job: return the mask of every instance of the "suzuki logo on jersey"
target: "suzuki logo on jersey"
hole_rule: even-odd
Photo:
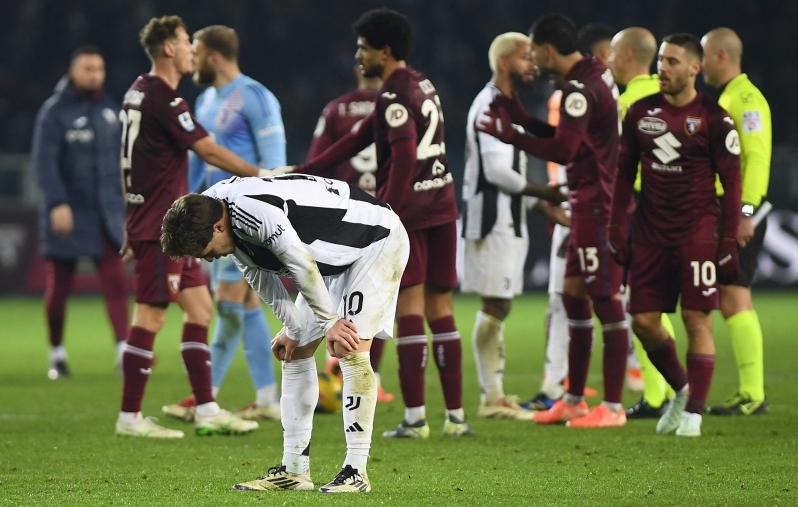
[[[685,120],[685,130],[688,135],[693,135],[700,130],[701,124],[702,122],[701,118],[687,116]]]
[[[667,122],[661,119],[653,117],[642,117],[638,122],[638,129],[642,132],[648,134],[658,134],[667,130]]]
[[[407,109],[403,105],[396,103],[392,103],[386,109],[385,114],[385,118],[388,125],[394,128],[399,127],[405,124],[409,115]]]
[[[658,147],[651,151],[663,164],[667,164],[679,158],[680,155],[677,149],[683,146],[678,139],[670,132],[669,132],[653,140]],[[682,172],[680,167],[678,172]]]
[[[285,230],[282,225],[278,225],[277,230],[270,235],[265,242],[265,246],[270,247]]]

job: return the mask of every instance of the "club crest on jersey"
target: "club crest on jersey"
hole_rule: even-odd
[[[693,135],[699,131],[701,126],[702,121],[701,118],[689,116],[687,116],[685,120],[685,132],[689,135]]]
[[[190,113],[187,111],[178,115],[178,119],[181,125],[187,132],[191,132],[195,129],[195,125],[191,117]]]
[[[167,284],[172,294],[178,294],[180,287],[181,274],[175,273],[168,273],[167,276]]]
[[[641,132],[652,135],[658,134],[663,132],[667,130],[668,128],[667,122],[659,118],[653,117],[644,117],[638,120],[638,128]]]
[[[385,118],[388,125],[394,128],[399,127],[405,124],[409,115],[407,109],[402,104],[394,103],[388,106],[385,111]]]

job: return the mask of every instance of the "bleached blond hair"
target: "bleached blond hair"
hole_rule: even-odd
[[[530,43],[530,39],[528,35],[517,32],[507,32],[496,37],[492,42],[488,51],[489,63],[492,72],[496,73],[498,65],[498,59],[505,56],[515,50],[518,43]]]

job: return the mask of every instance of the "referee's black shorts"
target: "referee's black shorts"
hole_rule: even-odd
[[[746,287],[750,287],[756,271],[757,265],[757,258],[762,246],[767,227],[767,219],[763,219],[760,224],[756,227],[754,235],[744,248],[738,248],[740,264],[740,273],[737,280],[731,284]]]

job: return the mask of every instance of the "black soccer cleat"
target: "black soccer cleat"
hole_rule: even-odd
[[[47,374],[49,379],[54,380],[64,377],[69,377],[70,373],[65,360],[60,360],[51,363]]]
[[[668,403],[666,400],[660,407],[653,407],[642,397],[636,404],[626,410],[626,415],[627,419],[645,419],[654,418],[659,419],[664,415],[667,409]]]
[[[766,399],[761,401],[753,401],[748,395],[737,392],[719,404],[705,409],[706,413],[712,415],[751,415],[766,414],[768,410],[768,404]]]

